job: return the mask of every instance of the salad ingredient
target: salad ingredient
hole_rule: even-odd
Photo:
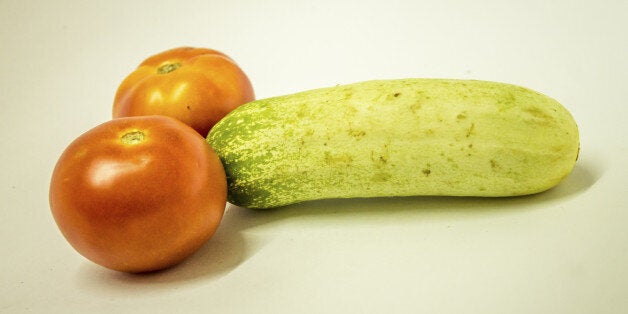
[[[164,115],[176,118],[189,125],[205,137],[213,125],[228,113],[237,107],[255,99],[253,88],[247,76],[235,62],[225,54],[215,50],[203,48],[181,47],[159,53],[148,58],[141,63],[138,68],[128,75],[120,85],[116,93],[113,106],[113,118],[146,115]]]
[[[555,100],[529,89],[509,84],[483,81],[436,79],[400,79],[371,81],[319,89],[254,101],[236,109],[214,126],[207,139],[223,161],[228,181],[229,202],[243,207],[258,208],[275,207],[309,200],[338,198],[426,195],[481,196],[489,197],[522,195],[536,193],[552,188],[571,172],[579,153],[579,137],[577,125],[569,112]]]
[[[49,194],[51,211],[60,230],[71,245],[81,254],[90,260],[107,268],[127,272],[142,272],[158,270],[177,264],[196,251],[213,235],[221,220],[226,204],[226,179],[222,165],[217,155],[197,132],[185,124],[175,119],[163,116],[143,116],[115,119],[95,127],[77,138],[63,152],[53,171]]]

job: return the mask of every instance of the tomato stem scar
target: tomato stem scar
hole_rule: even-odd
[[[157,73],[160,74],[167,74],[178,69],[181,65],[181,63],[166,63],[157,68]]]
[[[128,132],[121,136],[121,141],[126,144],[131,145],[139,144],[139,143],[143,142],[145,138],[145,134],[143,132],[139,131],[130,131],[132,132]]]

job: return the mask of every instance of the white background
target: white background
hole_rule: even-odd
[[[272,0],[260,1],[44,1],[0,0],[0,313],[8,313],[421,313],[628,313],[628,236],[626,115],[628,71],[628,1],[622,0],[545,1],[451,0],[407,1]],[[364,200],[320,201],[265,211],[229,207],[217,233],[198,253],[176,268],[149,275],[129,275],[110,271],[85,260],[68,245],[53,222],[48,203],[49,180],[54,164],[66,145],[83,132],[109,119],[113,97],[119,82],[150,54],[185,45],[218,49],[233,57],[251,78],[258,98],[371,79],[418,77],[463,78],[499,81],[527,86],[559,100],[573,113],[581,132],[581,156],[571,176],[554,190],[531,197],[491,199],[420,197]]]

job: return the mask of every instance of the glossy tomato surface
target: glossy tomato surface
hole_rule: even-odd
[[[165,51],[150,57],[143,61],[136,70],[126,77],[120,85],[116,93],[113,106],[113,118],[146,115],[164,115],[176,118],[191,126],[205,137],[213,125],[228,113],[237,107],[255,99],[254,92],[250,81],[247,76],[233,60],[223,53],[212,49],[200,48],[182,47]]]
[[[64,236],[79,253],[96,263],[111,269],[128,272],[144,272],[162,269],[178,263],[199,249],[215,232],[223,215],[226,203],[226,178],[221,162],[204,138],[190,127],[175,119],[162,116],[146,116],[115,119],[97,126],[80,136],[67,147],[58,161],[52,175],[49,197],[53,217]]]

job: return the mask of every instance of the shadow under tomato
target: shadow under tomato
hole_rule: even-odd
[[[112,293],[119,294],[126,294],[130,292],[125,288],[133,289],[133,293],[141,292],[141,287],[146,285],[148,291],[155,292],[159,285],[163,284],[164,288],[172,288],[172,284],[182,283],[200,280],[204,280],[221,277],[233,270],[249,256],[251,241],[246,241],[238,228],[242,225],[234,221],[233,212],[229,210],[229,204],[220,226],[212,238],[190,257],[178,264],[164,270],[135,274],[112,271],[85,260],[84,266],[78,274],[81,286],[98,290],[107,290]]]

